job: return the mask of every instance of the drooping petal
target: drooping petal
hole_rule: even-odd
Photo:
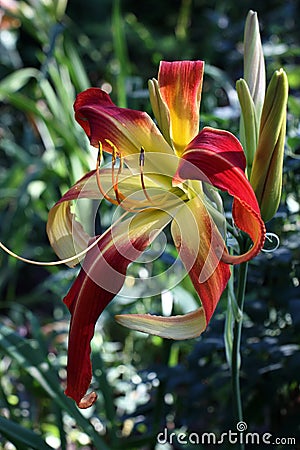
[[[156,316],[148,314],[124,314],[115,316],[116,321],[125,327],[153,335],[159,336],[168,339],[179,340],[183,340],[197,337],[206,329],[206,323],[205,314],[203,308],[198,308],[196,311],[182,315],[166,317],[162,316]]]
[[[174,178],[175,185],[187,179],[195,179],[205,181],[222,190],[227,192],[234,197],[233,208],[232,212],[234,221],[238,228],[247,233],[253,241],[253,245],[247,253],[237,256],[224,253],[222,259],[224,262],[237,264],[248,260],[254,257],[261,249],[263,245],[265,237],[265,227],[260,215],[259,207],[253,190],[243,171],[245,160],[242,147],[237,139],[229,132],[212,129],[207,127],[203,129],[193,141],[189,145],[183,155],[179,165],[177,173]]]
[[[188,144],[197,134],[199,130],[199,113],[202,87],[204,67],[204,61],[189,61],[167,62],[163,61],[160,65],[158,79],[160,94],[169,111],[170,129],[170,136],[177,154],[181,155],[184,149]]]
[[[194,197],[178,210],[172,222],[171,230],[175,245],[198,294],[202,303],[202,307],[188,314],[168,317],[154,316],[147,314],[129,314],[116,316],[116,320],[123,325],[133,329],[168,338],[178,340],[193,338],[199,336],[206,328],[230,276],[230,267],[221,260],[222,255],[228,253],[225,244],[214,223],[210,217],[203,203],[198,197]]]
[[[64,300],[72,315],[69,335],[66,395],[72,397],[77,403],[79,407],[89,407],[96,398],[95,394],[87,399],[85,395],[91,381],[92,374],[90,356],[90,342],[93,336],[95,324],[103,310],[122,287],[125,280],[127,265],[139,257],[141,253],[152,241],[171,219],[168,213],[152,209],[139,213],[132,218],[112,226],[93,249],[89,251],[78,276]]]
[[[228,254],[225,243],[214,222],[206,209],[205,205],[199,197],[194,197],[183,206],[177,213],[172,223],[171,231],[175,245],[190,277],[204,309],[207,325],[228,282],[230,275],[230,267],[221,260],[224,254]]]
[[[140,153],[142,147],[147,151],[166,153],[172,155],[172,150],[165,140],[153,121],[147,113],[118,107],[113,103],[107,93],[98,88],[89,88],[77,96],[74,106],[75,114],[75,118],[82,127],[90,140],[91,145],[98,147],[100,141],[104,150],[111,153],[113,147],[106,141],[108,140],[114,144],[122,155],[125,156],[135,153]]]

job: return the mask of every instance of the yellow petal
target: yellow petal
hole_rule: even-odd
[[[224,254],[227,254],[225,243],[203,202],[200,198],[194,197],[183,206],[176,214],[171,226],[171,231],[175,245],[200,299],[205,313],[206,320],[207,324],[211,318],[230,277],[230,273],[229,266],[221,260]]]
[[[205,314],[203,308],[200,308],[195,311],[182,315],[172,316],[170,317],[156,316],[148,314],[127,314],[115,316],[116,321],[122,325],[135,330],[170,339],[179,340],[194,338],[200,335],[206,329],[206,323]]]
[[[160,65],[158,80],[161,98],[162,98],[169,111],[170,121],[170,136],[176,152],[180,157],[184,149],[197,134],[199,130],[199,112],[203,78],[204,61],[187,61],[167,62],[163,61]]]
[[[79,253],[87,248],[90,237],[84,230],[78,221],[76,221],[74,214],[71,213],[70,208],[70,202],[63,202],[58,204],[57,204],[50,210],[47,225],[47,232],[50,243],[55,252],[60,259],[67,259]],[[74,267],[79,262],[78,258],[68,263],[69,267]]]

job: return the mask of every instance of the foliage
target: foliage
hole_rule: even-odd
[[[45,233],[45,223],[49,209],[67,188],[95,161],[86,139],[74,120],[72,106],[76,94],[90,85],[102,86],[111,91],[113,99],[120,104],[150,111],[145,80],[156,75],[160,59],[204,59],[207,63],[201,118],[203,123],[238,131],[239,110],[234,86],[242,71],[242,41],[245,16],[250,8],[258,10],[269,74],[284,65],[291,84],[282,204],[279,212],[268,225],[268,230],[279,235],[281,245],[275,253],[263,253],[250,264],[242,346],[242,393],[248,430],[300,438],[299,418],[300,408],[300,309],[299,286],[300,124],[299,63],[300,47],[296,31],[296,1],[245,2],[236,9],[234,2],[188,0],[159,2],[109,1],[88,0],[88,7],[82,8],[82,2],[58,0],[27,0],[19,3],[7,2],[10,8],[2,18],[0,33],[0,95],[1,107],[0,130],[0,220],[1,240],[17,253],[39,260],[53,259]],[[161,296],[133,301],[118,295],[99,322],[93,343],[94,385],[101,394],[95,408],[83,415],[63,393],[67,332],[69,317],[61,301],[75,275],[75,270],[30,267],[0,253],[0,291],[1,295],[0,366],[0,441],[4,449],[11,449],[10,442],[18,449],[76,448],[119,449],[157,449],[156,436],[167,424],[170,430],[220,433],[236,426],[231,420],[230,376],[224,344],[226,297],[222,300],[207,332],[198,340],[174,343],[128,331],[115,324],[112,315],[122,312],[159,312],[162,306]],[[185,278],[173,293],[173,309],[178,312],[189,310],[194,303],[193,290]],[[99,227],[106,228],[110,223],[112,211],[106,205],[99,216]],[[87,204],[83,213],[91,214],[94,205]],[[160,263],[166,268],[168,260]]]

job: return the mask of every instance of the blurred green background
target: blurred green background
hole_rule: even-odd
[[[258,12],[266,61],[268,80],[274,70],[283,66],[288,75],[290,88],[282,202],[277,215],[266,227],[280,238],[280,247],[273,253],[261,253],[250,265],[243,330],[241,379],[245,421],[249,431],[269,432],[275,437],[296,437],[300,446],[300,302],[299,288],[300,266],[300,49],[299,4],[296,0],[248,1],[168,0],[164,1],[102,0],[28,0],[24,1],[2,0],[0,12],[0,236],[2,242],[19,254],[37,260],[56,259],[46,237],[45,226],[49,209],[82,174],[95,164],[96,155],[73,117],[73,104],[76,94],[90,86],[106,87],[117,104],[151,112],[147,89],[147,79],[157,76],[159,60],[202,59],[207,62],[201,107],[201,124],[224,128],[238,134],[239,110],[234,84],[243,73],[243,33],[246,16],[250,9]],[[198,339],[177,343],[127,330],[114,323],[113,316],[121,312],[161,312],[161,295],[134,300],[118,295],[99,320],[92,348],[94,373],[93,386],[100,395],[95,407],[81,413],[63,394],[69,315],[61,300],[78,272],[64,267],[43,268],[26,265],[0,252],[0,447],[6,450],[21,449],[144,449],[214,448],[209,445],[183,446],[176,442],[159,446],[155,438],[166,426],[174,432],[219,433],[236,429],[232,414],[230,373],[226,360],[223,335],[227,300],[225,294],[206,332]],[[195,304],[195,293],[186,277],[173,291],[173,311],[183,313]],[[110,206],[103,205],[100,224],[103,229],[109,225],[112,213]],[[167,268],[168,260],[159,262]]]

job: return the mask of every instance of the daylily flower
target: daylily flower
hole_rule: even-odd
[[[229,132],[206,127],[199,132],[199,112],[204,66],[203,61],[161,62],[157,81],[150,80],[150,97],[155,116],[161,131],[146,113],[117,107],[102,89],[91,88],[78,95],[74,106],[76,119],[85,131],[92,145],[98,149],[97,167],[76,183],[50,211],[47,229],[51,244],[60,258],[75,256],[89,245],[94,245],[87,253],[78,276],[64,300],[71,313],[69,338],[66,394],[74,399],[80,408],[89,407],[96,399],[96,393],[86,394],[91,381],[90,343],[98,317],[124,284],[128,265],[140,255],[161,231],[170,223],[172,237],[201,302],[197,310],[182,316],[166,317],[146,315],[117,315],[118,322],[131,328],[173,339],[183,339],[199,336],[207,326],[230,276],[229,264],[247,261],[254,257],[263,246],[265,230],[255,195],[245,175],[245,156],[239,141]],[[105,199],[123,209],[125,213],[102,236],[91,239],[71,212],[71,203],[80,198]],[[220,206],[221,202],[217,188],[234,196],[232,214],[235,225],[252,239],[252,246],[243,255],[232,255],[227,251],[224,232],[225,221]],[[100,168],[103,151],[112,154],[111,168]]]

